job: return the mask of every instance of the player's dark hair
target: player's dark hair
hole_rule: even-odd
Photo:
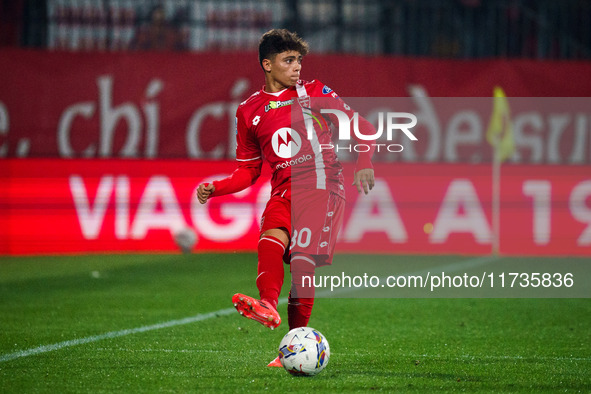
[[[286,29],[273,29],[265,33],[264,33],[259,42],[259,62],[261,66],[264,59],[273,60],[274,56],[285,51],[297,51],[303,56],[307,55],[309,48],[308,43],[301,38],[295,32],[291,32]]]

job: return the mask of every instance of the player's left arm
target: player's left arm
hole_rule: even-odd
[[[375,184],[374,168],[365,168],[355,172],[353,185],[357,187],[358,193],[363,193],[367,195],[373,188]]]
[[[373,166],[371,159],[376,148],[372,143],[369,150],[358,153],[354,174],[354,180],[353,184],[357,189],[358,192],[368,194],[373,188],[375,184],[375,178]],[[345,112],[349,116],[349,120],[353,118],[354,112],[333,90],[324,85],[318,95],[331,97],[335,100],[330,100],[332,108]],[[363,135],[375,135],[376,131],[373,125],[359,114],[358,119],[359,132]],[[338,124],[338,120],[334,114],[327,114],[327,120],[334,124]],[[354,140],[358,143],[367,143],[367,141],[362,141],[352,132]],[[319,82],[317,86],[323,86]]]
[[[358,153],[354,176],[354,180],[353,184],[357,189],[358,193],[363,193],[367,195],[373,188],[375,184],[375,178],[373,166],[371,159],[375,149],[375,145],[370,145],[370,148],[368,152],[362,152]],[[373,125],[363,117],[359,116],[358,123],[361,134],[366,135],[375,135],[376,131]],[[355,135],[356,142],[360,142]]]

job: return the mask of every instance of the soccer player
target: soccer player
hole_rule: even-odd
[[[273,169],[271,196],[262,215],[258,253],[258,274],[256,282],[260,299],[236,293],[231,300],[239,313],[272,329],[280,325],[281,319],[277,309],[278,298],[283,284],[284,273],[283,262],[289,263],[292,280],[287,309],[289,329],[308,325],[314,301],[314,288],[303,288],[302,277],[313,277],[316,267],[331,264],[335,244],[342,221],[344,208],[344,182],[341,166],[332,147],[332,133],[328,124],[338,125],[338,120],[334,113],[321,113],[319,106],[341,111],[353,118],[353,111],[329,87],[318,81],[307,82],[300,80],[303,58],[308,52],[308,44],[296,34],[284,29],[275,29],[263,34],[259,44],[259,61],[265,76],[265,86],[239,105],[236,113],[237,135],[236,157],[238,166],[231,176],[208,184],[199,184],[197,191],[198,199],[203,205],[211,197],[238,192],[252,185],[259,177],[264,159]],[[358,155],[353,185],[366,194],[374,187],[374,175],[370,151]],[[375,133],[373,126],[360,116],[358,120],[360,133],[370,135]],[[280,366],[278,358],[268,366]]]

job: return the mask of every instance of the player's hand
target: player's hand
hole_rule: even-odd
[[[205,183],[204,184],[200,184],[197,189],[197,195],[198,199],[201,204],[205,204],[209,198],[211,194],[215,191],[215,187],[213,184]]]
[[[353,185],[357,187],[358,193],[362,193],[363,192],[367,195],[371,189],[375,186],[374,169],[363,169],[356,172],[354,176],[354,180]]]

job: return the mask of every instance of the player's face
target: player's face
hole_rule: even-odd
[[[286,51],[275,55],[272,60],[266,59],[263,61],[263,65],[267,73],[267,88],[271,91],[279,91],[288,87],[294,86],[300,78],[301,65],[303,56],[299,52],[295,51]]]

